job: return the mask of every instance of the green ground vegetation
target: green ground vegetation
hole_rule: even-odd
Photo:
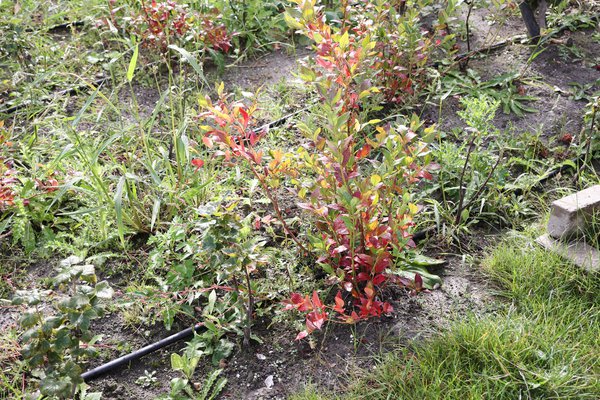
[[[374,371],[364,372],[357,382],[349,385],[347,394],[331,396],[309,390],[293,399],[331,399],[335,398],[362,399],[511,399],[520,398],[543,399],[594,399],[600,396],[599,338],[600,334],[600,297],[598,276],[589,274],[538,247],[533,240],[533,235],[515,234],[513,238],[504,241],[483,261],[482,269],[498,286],[497,299],[504,302],[503,308],[493,315],[479,316],[459,316],[457,322],[432,340],[401,349],[396,353],[384,355]]]

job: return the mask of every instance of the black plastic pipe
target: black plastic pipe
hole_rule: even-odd
[[[194,326],[181,331],[177,333],[123,356],[108,362],[84,373],[81,376],[84,381],[88,382],[116,368],[129,363],[146,355],[162,348],[191,336],[201,328],[203,324],[199,323]]]

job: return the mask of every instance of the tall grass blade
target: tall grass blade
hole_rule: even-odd
[[[75,129],[79,123],[85,112],[89,107],[99,93],[100,87],[97,87],[90,97],[87,100],[76,116],[71,125],[73,129]]]
[[[125,230],[123,220],[123,192],[126,181],[125,176],[121,176],[117,185],[114,200],[114,204],[116,216],[118,233],[120,239],[123,245],[125,244],[124,235]]]
[[[128,67],[127,75],[126,75],[128,82],[132,82],[135,70],[137,63],[139,51],[139,44],[135,46],[133,54]]]
[[[175,45],[168,45],[169,48],[176,51],[180,53],[184,58],[192,67],[199,76],[205,85],[209,86],[204,74],[202,66],[198,62],[194,56],[186,50]]]

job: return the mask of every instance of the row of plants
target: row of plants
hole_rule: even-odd
[[[296,124],[295,134],[303,137],[297,149],[277,148],[270,143],[268,132],[257,128],[266,111],[259,94],[227,95],[222,84],[210,95],[194,90],[188,79],[198,73],[193,62],[205,51],[184,47],[192,44],[219,51],[219,43],[193,39],[209,33],[195,30],[193,22],[213,14],[212,27],[225,34],[215,10],[156,2],[114,4],[106,26],[125,36],[134,35],[139,46],[125,53],[121,73],[125,81],[114,92],[96,86],[72,116],[59,116],[32,124],[33,133],[24,134],[9,126],[3,127],[0,235],[10,239],[12,246],[39,257],[77,256],[86,263],[72,263],[53,280],[58,298],[70,294],[48,315],[35,308],[47,302],[21,293],[13,301],[30,304],[20,323],[29,333],[21,338],[29,385],[44,395],[70,399],[81,386],[82,363],[94,347],[91,320],[101,316],[100,300],[113,294],[105,282],[97,283],[91,263],[110,276],[109,259],[126,261],[135,252],[143,253],[141,280],[126,287],[111,306],[133,324],[163,323],[166,329],[201,322],[205,329],[193,339],[183,356],[174,356],[171,364],[185,376],[172,382],[171,398],[202,392],[193,386],[194,367],[205,356],[216,366],[233,352],[238,336],[246,347],[261,339],[251,330],[258,315],[298,328],[299,341],[332,322],[348,324],[393,312],[391,286],[415,294],[441,282],[421,267],[429,261],[415,253],[414,228],[432,222],[464,231],[480,221],[495,221],[532,213],[524,197],[505,193],[515,170],[533,180],[549,165],[529,143],[516,143],[512,158],[485,142],[499,132],[490,123],[500,103],[485,96],[464,99],[462,117],[469,128],[469,140],[440,138],[435,126],[416,117],[385,118],[392,104],[409,110],[421,102],[438,74],[429,61],[451,55],[455,49],[450,24],[460,2],[448,2],[440,9],[434,0],[390,5],[379,1],[321,7],[313,1],[299,1],[281,18],[314,44],[314,55],[301,66],[298,73],[317,102]],[[169,87],[161,90],[155,107],[142,113],[132,83],[140,71],[139,52],[144,48],[162,55],[174,46],[183,58],[178,67],[173,60],[166,61]],[[594,155],[597,104],[592,103],[588,117],[590,155]],[[218,394],[225,382],[212,373],[204,386]],[[122,106],[119,90],[129,92],[131,109]],[[437,19],[423,37],[425,16]],[[235,14],[250,24],[249,13],[237,7]],[[301,317],[290,323],[290,314],[275,313],[283,308]],[[231,33],[226,42],[234,44],[238,35]],[[127,17],[137,11],[139,19]]]

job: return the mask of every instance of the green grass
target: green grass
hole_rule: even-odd
[[[468,316],[434,339],[430,341],[385,357],[373,373],[366,373],[350,386],[344,395],[332,396],[319,393],[312,388],[293,398],[299,400],[337,398],[364,399],[600,399],[600,280],[598,276],[588,275],[530,243],[529,239],[521,237],[501,244],[484,262],[484,271],[502,287],[499,296],[506,299],[506,308],[496,315]]]

